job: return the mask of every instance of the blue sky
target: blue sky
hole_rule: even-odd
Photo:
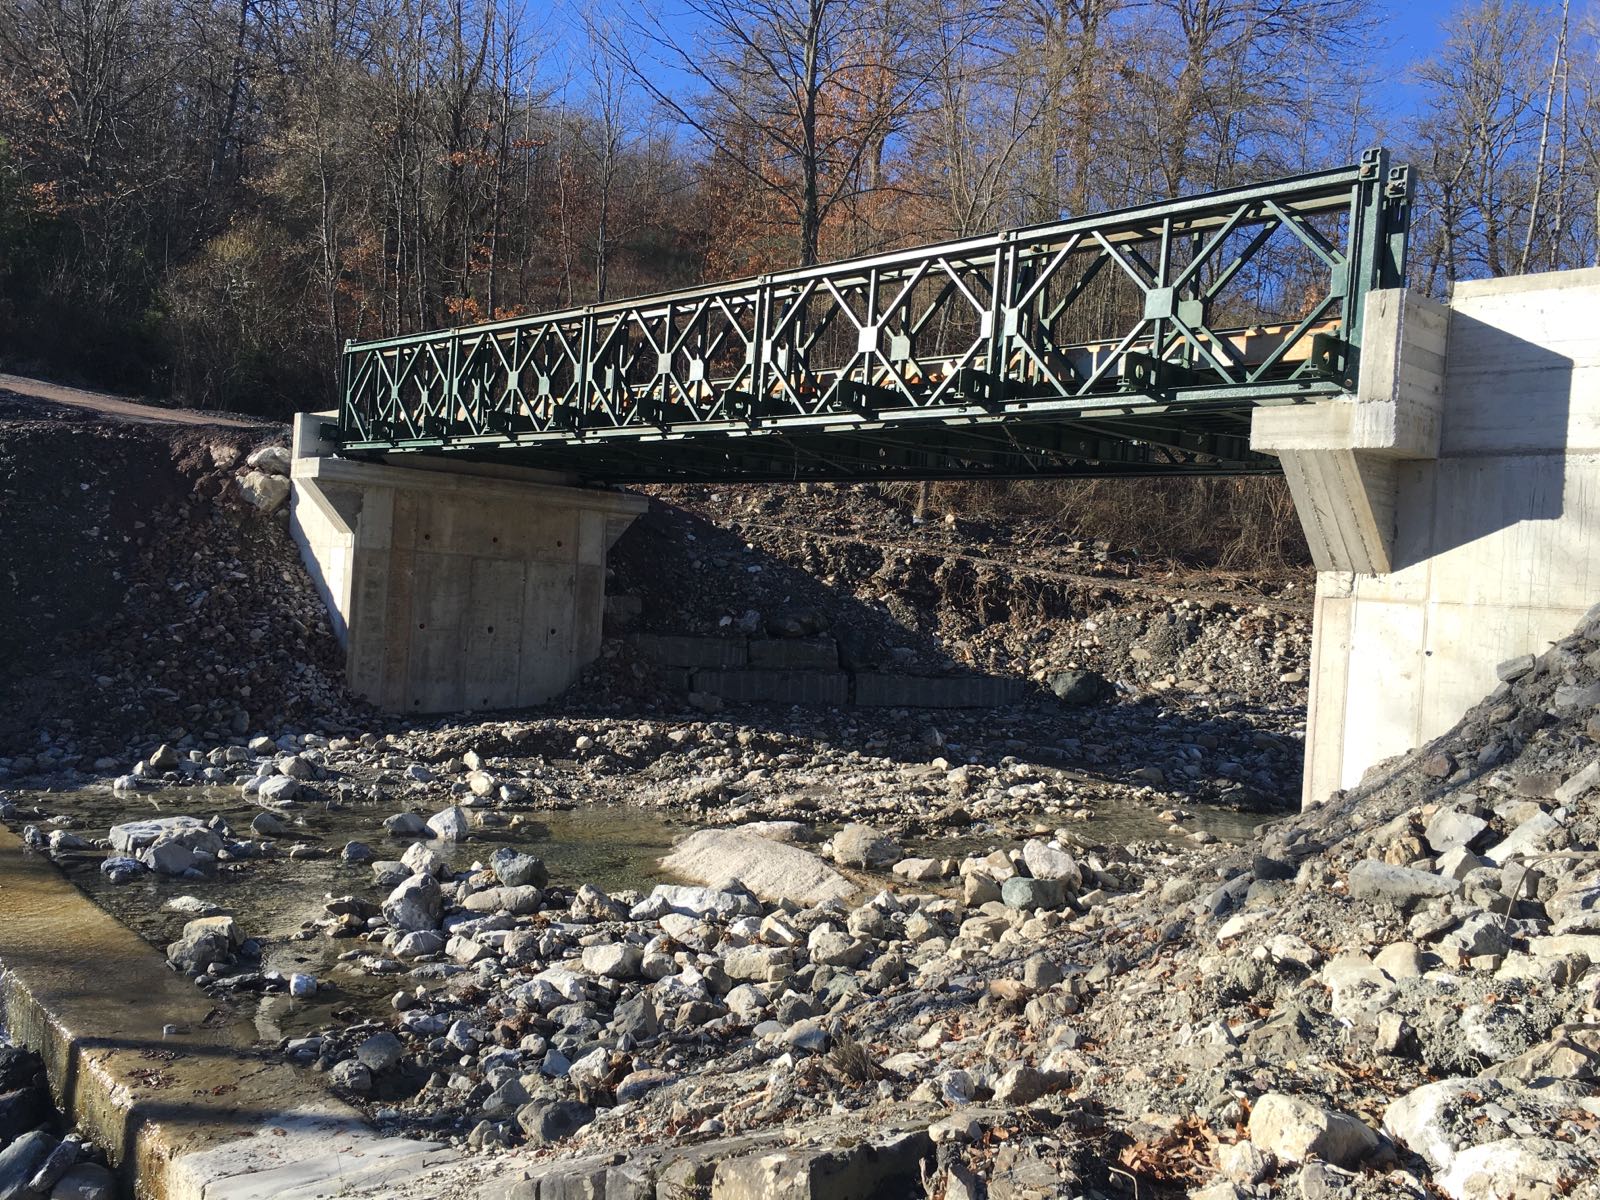
[[[1448,0],[1377,0],[1374,10],[1380,22],[1379,40],[1383,43],[1375,48],[1390,94],[1385,109],[1396,118],[1408,115],[1417,102],[1416,89],[1409,79],[1409,66],[1431,55],[1443,40],[1451,12],[1457,5]],[[566,49],[570,52],[581,40],[581,13],[595,10],[596,0],[556,0],[556,8],[543,10],[550,30],[559,36],[562,28],[574,31]],[[647,6],[659,5],[662,12],[687,35],[692,35],[692,25],[678,0],[643,0]],[[663,80],[675,90],[689,90],[694,83],[686,73],[663,69]],[[639,0],[598,0],[600,10],[615,4],[625,11],[633,11]],[[1543,7],[1558,8],[1560,0],[1537,0]],[[1581,1],[1573,6],[1575,17],[1585,6]],[[569,54],[557,53],[557,59],[569,59]]]

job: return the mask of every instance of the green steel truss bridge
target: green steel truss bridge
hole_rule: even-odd
[[[1352,390],[1359,366],[1364,300],[1370,290],[1403,286],[1413,180],[1411,170],[1374,148],[1355,165],[1204,195],[724,283],[444,331],[346,344],[339,420],[329,431],[345,456],[409,453],[458,456],[557,470],[596,482],[936,478],[1249,473],[1276,470],[1276,460],[1249,451],[1250,412],[1257,405],[1302,403]]]

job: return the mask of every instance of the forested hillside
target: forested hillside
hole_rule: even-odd
[[[1397,112],[1380,55],[1387,9],[1368,0],[1032,0],[988,6],[968,0],[686,0],[659,14],[635,5],[551,9],[506,0],[0,0],[0,366],[192,403],[278,415],[331,397],[342,341],[544,309],[1096,210],[1347,161],[1380,139],[1420,165],[1423,184],[1412,278],[1437,294],[1454,278],[1591,263],[1595,254],[1597,72],[1593,29],[1560,7],[1489,1],[1457,11],[1435,56],[1413,67],[1423,101]]]

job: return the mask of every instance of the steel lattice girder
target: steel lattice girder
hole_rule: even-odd
[[[551,467],[599,480],[924,477],[1271,469],[1274,463],[1247,450],[1248,411],[1258,404],[1298,402],[1350,389],[1358,372],[1362,308],[1368,291],[1403,284],[1412,174],[1374,149],[1353,166],[1187,199],[706,287],[424,335],[348,344],[344,356],[345,390],[334,434],[344,452],[450,452]]]

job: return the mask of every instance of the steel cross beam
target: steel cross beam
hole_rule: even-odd
[[[1162,203],[703,287],[439,332],[346,344],[342,401],[333,435],[344,454],[447,453],[563,470],[594,481],[841,479],[1246,472],[1274,470],[1276,461],[1248,450],[1249,410],[1258,405],[1302,402],[1352,389],[1359,367],[1363,303],[1370,290],[1402,286],[1413,183],[1411,170],[1374,148],[1352,166]]]

